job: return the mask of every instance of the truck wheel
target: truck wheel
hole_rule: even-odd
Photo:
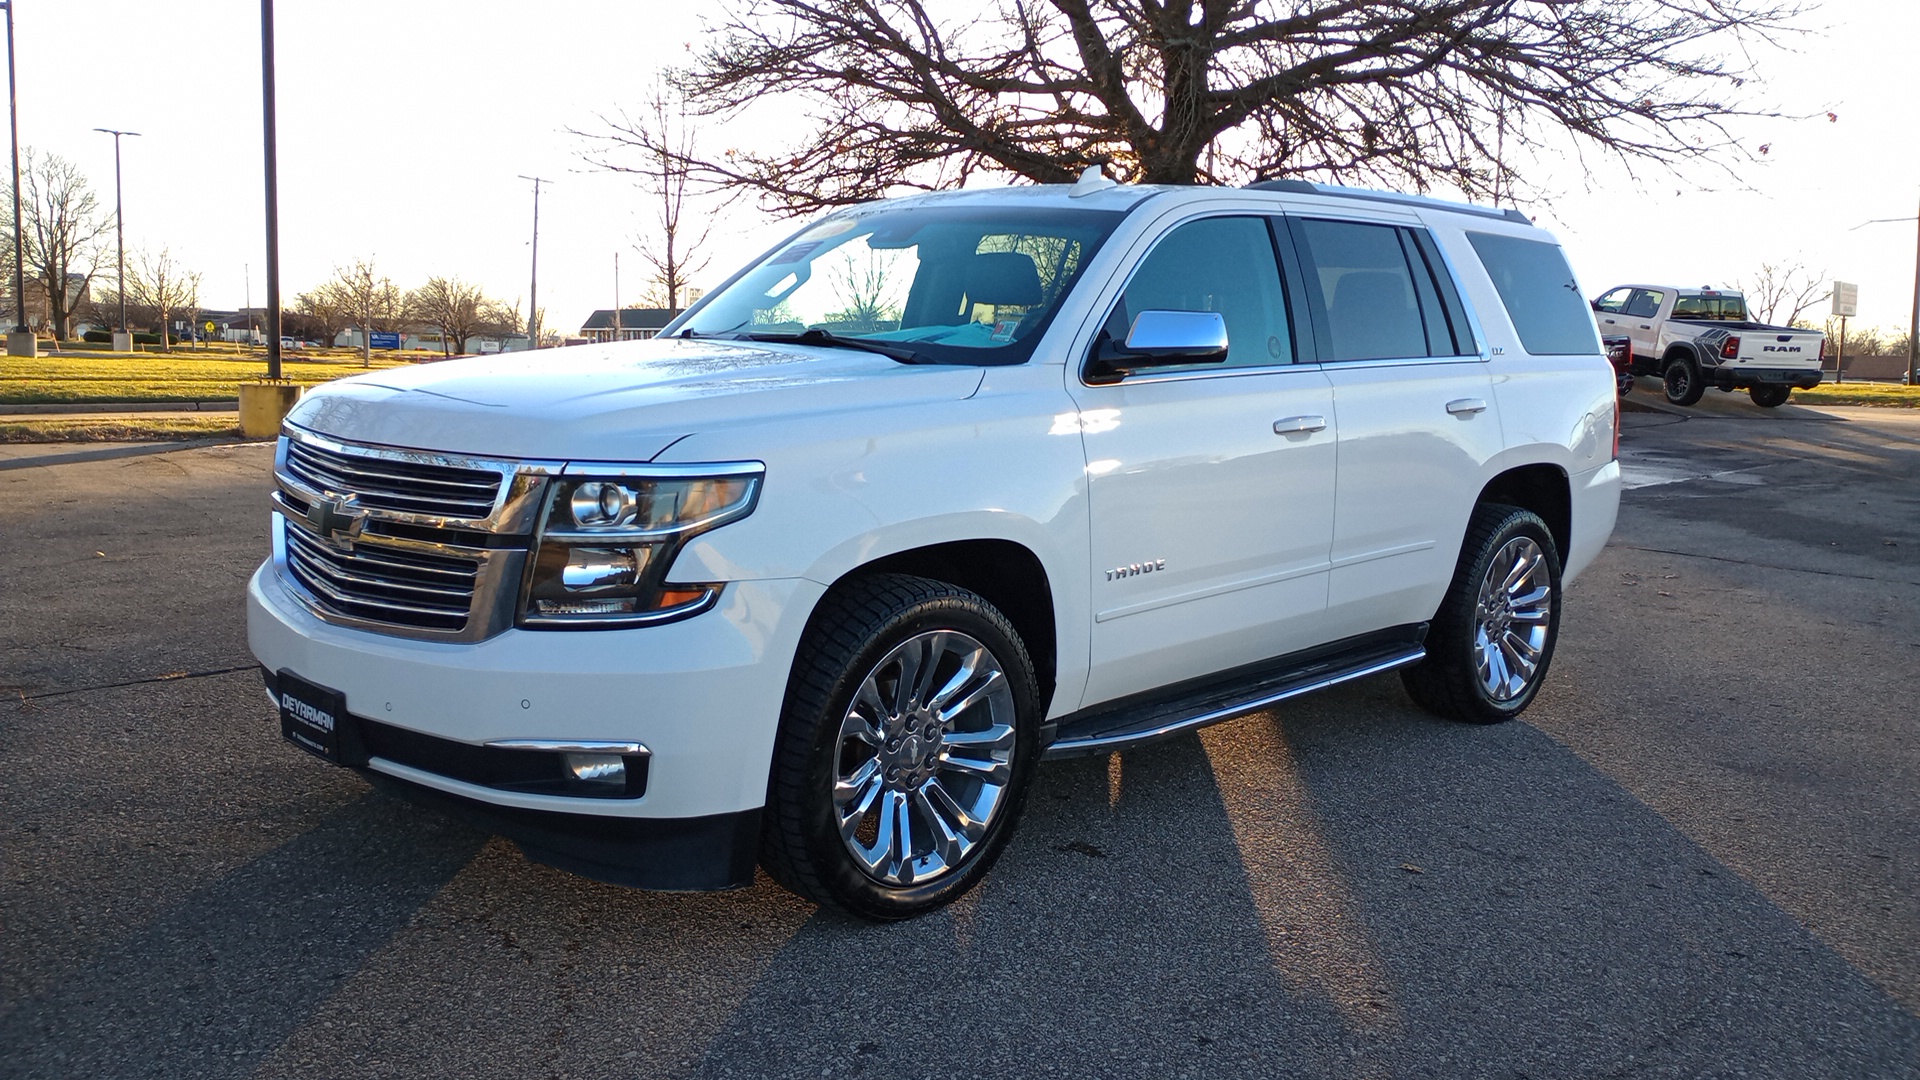
[[[1426,641],[1427,658],[1402,672],[1403,684],[1416,703],[1439,716],[1475,723],[1497,723],[1512,719],[1526,709],[1546,675],[1553,654],[1560,611],[1561,563],[1552,535],[1541,518],[1527,510],[1498,504],[1481,504],[1473,514],[1452,583],[1431,624]]]
[[[1688,406],[1696,404],[1702,396],[1706,387],[1692,361],[1682,356],[1673,360],[1666,368],[1664,374],[1664,389],[1667,400],[1675,405]]]
[[[1750,388],[1749,393],[1754,404],[1763,408],[1775,408],[1789,401],[1790,387],[1775,385],[1757,385]]]
[[[762,864],[779,883],[818,903],[877,921],[905,919],[952,901],[979,882],[1009,840],[1038,758],[1039,699],[1029,654],[1010,622],[988,602],[967,590],[926,578],[889,574],[860,579],[828,595],[810,623],[792,670],[774,755],[762,845]]]

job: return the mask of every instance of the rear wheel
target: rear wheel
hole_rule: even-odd
[[[1775,385],[1757,385],[1750,388],[1749,393],[1754,404],[1763,408],[1775,408],[1786,403],[1790,396],[1790,387]]]
[[[1501,723],[1524,712],[1547,674],[1557,636],[1561,574],[1560,557],[1551,534],[1541,518],[1527,510],[1499,504],[1482,504],[1474,511],[1453,580],[1428,632],[1426,659],[1402,672],[1403,685],[1418,704],[1437,715],[1475,723]]]
[[[796,659],[775,751],[762,849],[763,865],[782,884],[808,898],[875,921],[906,918],[955,900],[983,877],[1012,834],[1037,758],[1038,701],[1031,661],[1010,621],[978,595],[945,583],[907,575],[878,575],[851,583],[824,600]]]
[[[1664,374],[1664,389],[1667,400],[1675,405],[1688,406],[1696,404],[1704,394],[1705,385],[1692,361],[1684,357],[1676,357],[1666,368]]]

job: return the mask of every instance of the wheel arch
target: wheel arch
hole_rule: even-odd
[[[1475,505],[1494,503],[1515,506],[1533,512],[1546,523],[1564,565],[1572,544],[1572,508],[1571,485],[1567,472],[1555,464],[1535,463],[1511,468],[1495,476],[1482,488]]]
[[[834,580],[814,607],[817,614],[830,593],[859,578],[881,573],[907,574],[938,580],[974,592],[1000,610],[1017,630],[1032,660],[1043,716],[1050,707],[1056,690],[1059,656],[1054,592],[1043,561],[1032,549],[1016,541],[993,538],[978,538],[940,542],[894,552],[851,567]]]

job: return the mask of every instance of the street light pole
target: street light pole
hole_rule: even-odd
[[[529,298],[528,331],[529,335],[529,351],[537,349],[539,339],[538,332],[537,277],[538,215],[540,188],[543,183],[551,183],[552,181],[533,176],[519,175],[521,179],[532,181],[534,185],[532,246],[532,265]]]
[[[124,335],[129,334],[127,318],[125,290],[124,227],[120,141],[122,135],[139,137],[138,132],[101,128],[95,128],[94,131],[111,134],[114,138],[116,187],[116,224],[118,255],[118,280],[120,333]],[[163,326],[161,332],[165,333],[167,328]],[[131,348],[130,337],[127,345]]]
[[[273,0],[262,0],[263,105],[267,263],[267,296],[268,378],[273,381],[282,379],[282,359],[281,342],[282,326],[279,281],[279,238],[277,204],[277,142]]]
[[[1907,382],[1909,388],[1920,384],[1920,213],[1916,213],[1916,251],[1913,307],[1910,316],[1910,327],[1908,345],[1909,360]]]
[[[33,357],[37,352],[36,339],[27,326],[24,291],[23,233],[20,188],[20,164],[15,77],[13,14],[10,0],[0,0],[0,7],[5,13],[8,61],[9,112],[12,153],[12,201],[13,205],[16,323],[8,338],[8,355]]]

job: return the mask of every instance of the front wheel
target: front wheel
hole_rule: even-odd
[[[1664,389],[1667,400],[1674,405],[1689,406],[1696,404],[1704,394],[1705,385],[1694,365],[1689,359],[1682,357],[1673,360],[1666,368],[1664,374]]]
[[[1454,578],[1428,631],[1426,659],[1402,672],[1403,684],[1419,706],[1440,716],[1476,723],[1497,723],[1512,719],[1528,706],[1544,679],[1553,654],[1560,612],[1561,562],[1554,540],[1543,520],[1528,510],[1497,504],[1483,504],[1474,509]]]
[[[1039,703],[1031,660],[1012,623],[982,597],[946,583],[904,575],[875,575],[839,588],[821,603],[796,658],[775,750],[762,848],[763,865],[782,885],[817,902],[877,921],[910,917],[955,900],[982,879],[1012,834],[1038,755]]]
[[[1764,408],[1776,408],[1786,403],[1790,396],[1790,387],[1775,385],[1754,385],[1749,391],[1751,399],[1755,405]]]

